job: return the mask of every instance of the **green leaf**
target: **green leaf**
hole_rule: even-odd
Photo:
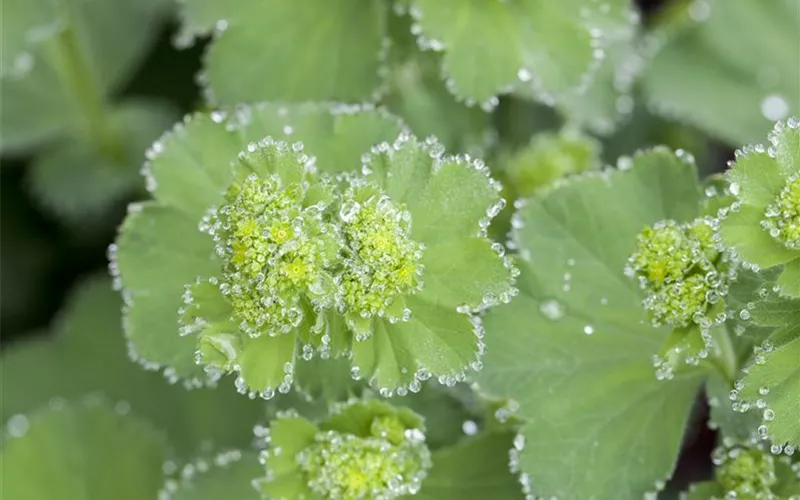
[[[692,484],[685,496],[686,500],[706,500],[718,498],[724,498],[725,492],[723,488],[717,483],[713,481]]]
[[[593,2],[581,0],[555,3],[538,0],[525,0],[513,3],[491,2],[463,2],[456,0],[415,0],[411,11],[421,28],[420,42],[432,50],[444,50],[443,67],[450,91],[470,101],[484,102],[491,106],[494,95],[516,88],[525,88],[549,102],[559,95],[579,87],[590,77],[596,58],[605,53],[593,40],[592,29],[601,42],[609,26],[609,19],[620,19],[626,23],[629,15],[629,3],[623,0],[613,1],[606,5],[607,10],[602,11]]]
[[[211,240],[197,229],[197,222],[176,210],[147,202],[133,207],[121,228],[112,257],[112,265],[118,274],[126,299],[125,322],[126,334],[137,357],[145,364],[154,368],[167,367],[173,376],[189,379],[191,384],[201,383],[205,376],[194,360],[194,339],[178,335],[179,309],[183,303],[181,298],[185,285],[193,282],[199,277],[216,275],[219,265],[213,258]]]
[[[10,422],[7,430],[11,436],[4,441],[0,459],[3,475],[0,491],[1,497],[19,500],[103,500],[111,498],[123,500],[137,500],[156,497],[162,478],[161,465],[167,457],[167,447],[164,437],[144,422],[127,415],[121,415],[97,404],[84,406],[73,404],[57,409],[44,410],[28,418],[20,416]]]
[[[473,332],[473,326],[468,316],[450,308],[439,306],[415,297],[407,298],[407,305],[412,312],[410,321],[393,324],[383,320],[376,322],[373,334],[369,339],[353,343],[353,364],[360,376],[367,378],[372,385],[388,391],[387,395],[399,387],[419,387],[417,380],[423,380],[431,374],[439,377],[440,382],[450,385],[463,376],[463,372],[469,367],[479,367],[479,340]]]
[[[513,398],[519,405],[517,416],[528,422],[520,429],[527,442],[520,456],[520,469],[527,474],[533,494],[566,498],[600,498],[637,499],[671,475],[687,419],[701,380],[700,374],[692,371],[679,372],[670,380],[657,380],[651,362],[669,331],[652,327],[645,319],[638,285],[623,274],[626,260],[636,247],[636,236],[644,226],[668,218],[680,221],[693,219],[700,207],[701,197],[695,167],[660,149],[636,155],[629,169],[585,175],[566,182],[528,204],[517,216],[515,236],[521,257],[520,295],[508,305],[490,311],[484,319],[486,350],[483,370],[474,377],[482,390],[492,395]]]
[[[176,490],[169,494],[170,489],[161,490],[164,494],[162,500],[218,500],[222,498],[234,498],[238,500],[260,500],[261,496],[253,484],[253,480],[263,475],[263,470],[255,453],[234,451],[222,453],[213,459],[209,469],[201,472],[194,472],[190,479],[182,480]],[[195,471],[202,471],[200,467],[194,464],[191,468]],[[209,467],[209,460],[203,460],[205,467]]]
[[[789,297],[800,298],[800,255],[796,259],[785,264],[781,274],[776,283],[780,288],[782,294]]]
[[[729,395],[733,387],[719,376],[713,376],[706,381],[706,391],[710,409],[709,428],[719,430],[723,438],[730,438],[744,442],[753,436],[760,422],[761,417],[760,412],[754,406],[745,412],[735,411]]]
[[[168,3],[163,0],[86,2],[73,0],[61,2],[25,2],[10,0],[10,11],[3,15],[2,120],[2,149],[13,151],[22,150],[67,131],[76,131],[99,110],[93,109],[123,84],[146,53],[158,32],[153,26],[164,12]],[[6,61],[18,66],[9,73]]]
[[[746,261],[754,263],[763,268],[767,268],[782,264],[798,258],[797,252],[786,247],[761,227],[760,222],[765,219],[764,210],[751,205],[743,205],[736,211],[731,211],[722,221],[720,227],[720,233],[727,244],[735,248],[739,255]]]
[[[667,39],[666,44],[655,56],[644,78],[644,87],[652,107],[662,115],[692,124],[732,144],[756,143],[768,131],[772,123],[799,112],[797,97],[800,90],[800,77],[794,63],[800,56],[800,36],[795,21],[800,12],[797,2],[793,0],[781,0],[770,3],[766,9],[759,2],[736,2],[718,1],[710,2],[710,15],[706,21],[686,27]],[[694,75],[688,80],[679,75]]]
[[[231,104],[264,100],[291,101],[324,101],[335,100],[358,102],[369,100],[382,83],[380,75],[383,54],[382,43],[386,35],[387,5],[381,0],[336,0],[320,3],[313,8],[287,1],[265,3],[257,0],[248,0],[245,4],[226,9],[227,28],[218,34],[206,55],[205,68],[210,90],[216,102]],[[190,4],[206,4],[209,0],[186,0]],[[205,6],[194,9],[201,13]]]
[[[309,498],[314,498],[309,490],[296,459],[297,454],[314,443],[316,434],[320,430],[313,423],[301,417],[283,416],[270,423],[270,445],[273,449],[280,448],[280,453],[270,453],[267,466],[273,477],[270,481],[262,481],[258,486],[259,490],[264,494],[272,498],[303,498],[302,494]]]
[[[142,416],[167,433],[170,443],[180,459],[187,459],[200,452],[204,442],[211,442],[218,448],[247,446],[252,438],[251,426],[265,414],[262,404],[243,398],[232,391],[202,389],[189,391],[179,385],[169,384],[161,374],[146,371],[129,359],[125,338],[121,330],[119,295],[112,290],[110,280],[105,276],[96,276],[79,285],[60,317],[52,339],[45,338],[18,343],[4,350],[0,362],[0,370],[4,374],[3,403],[0,407],[0,421],[7,422],[13,415],[29,413],[51,400],[58,398],[72,400],[90,393],[99,393],[122,408],[130,407],[136,415]]]
[[[747,154],[739,154],[732,169],[728,171],[728,177],[731,183],[736,183],[734,190],[738,192],[737,197],[745,204],[764,209],[767,205],[771,204],[783,188],[785,184],[785,180],[781,174],[779,163],[765,151],[752,151]]]
[[[467,107],[463,102],[458,102],[448,90],[441,78],[441,55],[433,52],[422,52],[410,30],[412,18],[407,15],[392,17],[389,22],[392,44],[389,50],[389,91],[381,100],[393,113],[403,118],[417,137],[435,136],[451,151],[466,152],[477,155],[490,141],[490,115],[478,107]]]
[[[145,172],[148,179],[148,188],[161,204],[183,211],[197,222],[211,206],[221,201],[223,192],[232,178],[232,164],[236,159],[236,155],[243,147],[243,141],[232,131],[228,131],[222,121],[221,115],[217,112],[210,115],[200,114],[191,115],[155,142],[148,152],[148,156],[151,160],[145,166]]]
[[[487,498],[520,499],[523,497],[518,479],[510,472],[508,465],[508,450],[512,448],[513,433],[486,433],[463,439],[460,443],[433,453],[432,458],[433,466],[424,480],[421,491],[413,497],[422,500],[446,500],[450,499],[467,500],[481,500]]]
[[[757,404],[759,399],[765,403],[761,416],[762,422],[766,429],[765,434],[776,444],[788,443],[797,446],[800,442],[800,400],[798,396],[800,392],[800,336],[800,318],[796,308],[799,304],[794,302],[795,310],[794,319],[783,328],[776,331],[771,338],[779,338],[781,343],[773,342],[774,347],[756,355],[754,362],[747,370],[746,376],[742,379],[743,387],[738,393],[742,400]]]
[[[125,149],[121,158],[112,160],[103,156],[94,146],[79,139],[65,142],[56,148],[41,155],[32,164],[29,182],[34,195],[49,209],[71,222],[80,222],[87,218],[97,217],[114,202],[141,189],[143,185],[139,170],[145,150],[174,119],[173,109],[155,102],[131,102],[118,109],[113,117],[114,125],[122,136],[126,137]]]
[[[257,391],[273,390],[292,379],[295,351],[296,336],[292,334],[285,334],[274,337],[263,335],[254,339],[246,339],[243,343],[243,349],[239,358],[241,366],[241,376],[249,389]],[[287,366],[293,367],[290,371]]]

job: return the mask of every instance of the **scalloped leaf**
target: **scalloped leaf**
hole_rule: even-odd
[[[88,92],[93,99],[110,95],[122,85],[145,54],[158,32],[153,27],[169,3],[163,0],[85,2],[81,1],[62,2],[57,6],[52,2],[9,0],[7,10],[5,3],[2,27],[3,38],[2,93],[2,147],[4,151],[21,151],[67,131],[80,131],[87,108],[83,100]]]
[[[171,385],[159,374],[146,371],[129,359],[120,322],[120,298],[111,288],[110,280],[105,276],[95,276],[78,286],[60,316],[52,339],[42,338],[16,344],[4,350],[0,365],[4,377],[3,390],[3,403],[0,407],[0,421],[6,422],[16,414],[25,414],[56,398],[76,399],[90,393],[98,393],[119,404],[118,408],[128,407],[167,433],[170,442],[180,459],[187,459],[199,452],[205,442],[212,442],[216,447],[245,446],[252,440],[251,426],[265,414],[263,405],[241,397],[231,391],[188,390],[178,385]]]
[[[263,475],[263,467],[259,464],[257,454],[250,452],[225,452],[210,460],[202,460],[208,469],[201,472],[194,472],[191,478],[182,480],[173,492],[173,487],[168,487],[162,490],[159,500],[218,500],[222,498],[233,498],[237,500],[260,500],[261,496],[253,483],[254,479]],[[195,464],[192,469],[197,471],[201,469]]]
[[[391,17],[389,24],[392,42],[389,52],[389,91],[381,100],[391,111],[402,117],[416,135],[420,137],[435,136],[451,151],[467,152],[476,154],[491,143],[490,115],[478,107],[468,107],[458,101],[447,89],[441,77],[441,55],[430,51],[425,52],[421,50],[410,30],[412,19],[409,15]]]
[[[705,3],[710,10],[704,22],[686,27],[667,38],[665,46],[655,56],[643,79],[647,97],[654,110],[665,116],[687,122],[733,144],[753,143],[761,139],[773,123],[799,111],[800,79],[795,62],[800,58],[800,35],[795,22],[800,13],[800,7],[795,0],[777,0],[764,7],[760,2],[731,2],[723,0]],[[680,75],[689,75],[693,77],[687,80]]]
[[[693,219],[701,208],[701,195],[695,167],[666,151],[656,150],[636,155],[630,169],[590,174],[565,182],[520,210],[515,237],[521,256],[520,296],[509,304],[489,312],[485,318],[487,352],[483,370],[474,377],[484,392],[515,399],[519,407],[518,416],[527,422],[521,430],[526,442],[518,463],[534,494],[567,498],[600,498],[637,499],[670,476],[681,444],[684,427],[703,376],[692,370],[678,372],[672,380],[657,381],[651,359],[670,332],[654,328],[645,320],[638,285],[623,274],[625,262],[634,249],[636,236],[644,226],[668,218],[680,221]]]
[[[71,404],[59,409],[46,409],[28,418],[21,416],[6,429],[12,436],[4,441],[0,457],[3,479],[0,485],[0,497],[18,500],[105,500],[111,498],[123,500],[137,500],[156,497],[162,478],[161,465],[167,457],[167,446],[163,436],[144,422],[127,415],[120,415],[103,406]]]
[[[195,115],[176,127],[153,145],[148,154],[150,161],[145,170],[157,201],[136,205],[122,226],[112,256],[112,267],[119,276],[123,292],[129,299],[125,316],[126,332],[137,355],[146,366],[168,368],[170,376],[187,379],[190,385],[196,385],[206,378],[194,361],[195,339],[178,337],[178,310],[181,306],[184,286],[195,282],[198,277],[215,276],[219,271],[210,238],[198,230],[197,225],[206,210],[219,202],[232,177],[232,164],[237,160],[237,153],[249,143],[270,135],[277,138],[303,141],[306,153],[320,155],[319,168],[331,172],[359,169],[361,156],[374,143],[395,138],[401,126],[397,118],[368,106],[349,106],[326,104],[283,105],[264,103],[252,107],[240,106],[231,112],[215,111],[208,116]]]
[[[299,101],[312,100],[320,101],[335,100],[359,102],[369,99],[383,83],[380,74],[384,53],[383,40],[386,35],[388,7],[382,0],[334,0],[315,4],[313,8],[289,1],[267,2],[248,0],[232,7],[225,5],[224,30],[218,31],[205,59],[205,70],[210,92],[216,102],[230,104],[263,100]],[[223,9],[208,8],[209,0],[185,0],[188,5],[197,4],[185,12],[191,24],[207,24],[209,20],[222,14]]]
[[[739,393],[739,398],[758,407],[766,435],[776,444],[788,443],[796,446],[800,445],[800,365],[800,300],[789,300],[777,298],[760,302],[753,311],[753,321],[761,325],[772,325],[777,326],[765,344],[770,347],[758,349],[752,363],[744,370],[746,374],[741,381],[743,386]]]
[[[80,140],[66,142],[40,156],[33,162],[29,175],[30,188],[41,204],[71,222],[80,222],[86,218],[96,217],[114,202],[144,187],[139,171],[144,151],[174,120],[174,112],[170,107],[154,102],[130,102],[116,109],[112,117],[115,126],[126,138],[124,156],[117,161],[111,161],[99,153],[94,146]]]
[[[517,477],[510,472],[508,465],[508,450],[512,448],[514,433],[485,433],[464,439],[454,446],[436,451],[432,455],[433,466],[423,481],[421,491],[413,498],[432,500],[482,500],[486,498],[519,499],[524,498]]]
[[[458,0],[414,0],[411,10],[420,29],[420,44],[433,50],[444,50],[443,67],[451,92],[468,100],[491,103],[494,96],[514,88],[525,88],[550,102],[556,96],[585,85],[600,57],[604,55],[603,42],[612,19],[618,19],[627,24],[630,15],[629,1],[619,0],[604,3],[603,9],[594,2],[587,0],[554,3],[541,0],[525,0],[518,2],[462,2]]]

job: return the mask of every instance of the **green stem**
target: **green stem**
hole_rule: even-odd
[[[96,79],[76,32],[71,9],[64,2],[60,2],[61,17],[65,26],[51,47],[51,56],[61,80],[77,103],[84,122],[85,132],[103,156],[117,164],[124,161],[124,144],[110,117],[102,90]]]
[[[709,356],[708,361],[728,383],[732,387],[735,381],[738,364],[736,352],[726,325],[722,324],[711,330],[712,344],[712,351]]]

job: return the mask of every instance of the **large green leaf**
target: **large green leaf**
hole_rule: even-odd
[[[189,466],[192,473],[180,481],[177,485],[169,484],[163,490],[161,500],[218,500],[222,498],[232,498],[238,500],[260,500],[261,496],[253,484],[253,480],[264,474],[263,467],[259,463],[258,458],[255,453],[249,452],[230,451],[221,454],[211,460],[203,459]]]
[[[232,391],[200,389],[189,391],[179,385],[169,384],[162,375],[144,370],[128,358],[125,340],[120,324],[120,298],[111,288],[110,280],[104,276],[97,276],[80,285],[59,319],[54,338],[22,342],[4,350],[0,362],[3,378],[3,403],[0,407],[0,421],[7,422],[15,415],[29,413],[54,398],[76,399],[90,393],[99,393],[122,408],[131,407],[134,413],[146,418],[157,427],[165,431],[179,458],[187,459],[200,452],[204,442],[223,448],[233,446],[246,446],[252,438],[251,428],[265,413],[262,405],[239,396]]]
[[[213,0],[186,0],[188,7],[183,16],[193,32],[192,27],[206,25],[212,20],[225,20],[215,25],[219,30],[206,56],[205,73],[214,101],[228,104],[266,100],[298,101],[313,100],[320,101],[335,100],[359,102],[369,99],[382,83],[380,72],[384,56],[383,41],[387,28],[388,4],[380,0],[335,0],[316,3],[312,6],[287,0],[265,2],[254,0],[227,5],[223,8],[212,7]]]
[[[19,416],[10,422],[6,430],[8,434],[0,453],[0,468],[3,472],[3,479],[0,483],[0,497],[17,500],[106,500],[110,498],[122,500],[139,500],[156,497],[162,478],[162,464],[167,457],[167,446],[163,436],[146,423],[131,416],[119,414],[104,406],[96,404],[73,404],[57,409],[45,409],[29,417]]]
[[[705,22],[688,26],[669,36],[664,47],[657,53],[644,78],[645,91],[654,110],[666,116],[690,123],[732,144],[745,144],[759,142],[774,122],[800,112],[800,77],[796,62],[800,57],[800,32],[797,28],[800,5],[796,0],[776,0],[767,5],[756,0],[709,1],[710,15]]]
[[[651,361],[669,331],[652,327],[644,316],[638,284],[624,275],[623,269],[636,244],[636,236],[644,226],[663,219],[688,220],[696,216],[701,199],[695,168],[668,152],[657,150],[636,155],[630,169],[585,175],[565,183],[527,205],[517,216],[515,235],[521,254],[520,298],[489,312],[485,319],[487,352],[483,370],[475,376],[482,390],[494,395],[513,398],[519,405],[518,416],[527,421],[521,432],[527,440],[518,465],[529,479],[533,494],[584,499],[637,499],[671,475],[690,409],[702,377],[692,370],[680,371],[670,380],[657,380]]]
[[[599,4],[586,0],[551,2],[544,0],[525,0],[514,2],[495,2],[448,0],[415,0],[411,9],[417,20],[421,44],[433,50],[444,50],[443,67],[449,89],[459,97],[492,105],[494,95],[515,88],[523,88],[551,103],[554,97],[587,84],[596,66],[604,55],[604,43],[611,25],[630,22],[629,2],[622,0],[604,2],[602,10]]]
[[[119,0],[107,1],[66,0],[54,2],[10,0],[4,3],[2,64],[2,146],[3,150],[17,150],[31,147],[41,140],[55,136],[65,131],[85,127],[84,120],[98,111],[94,107],[122,85],[136,67],[157,34],[153,26],[168,5],[164,0],[148,0],[133,2]],[[9,70],[8,61],[15,67]]]
[[[481,500],[486,498],[519,499],[523,498],[521,487],[517,479],[511,472],[508,465],[509,450],[513,448],[514,433],[486,433],[466,438],[456,445],[434,452],[432,456],[433,466],[424,480],[421,491],[413,497],[422,500],[446,500],[450,499],[467,500]]]

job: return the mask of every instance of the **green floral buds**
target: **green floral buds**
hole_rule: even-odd
[[[372,334],[368,323],[373,316],[386,316],[392,323],[408,317],[411,313],[405,306],[404,296],[412,294],[422,287],[421,278],[423,267],[420,262],[424,246],[411,239],[411,214],[397,207],[387,195],[376,186],[354,177],[343,195],[339,213],[347,245],[345,270],[341,277],[343,295],[340,310],[345,312],[348,323],[355,332],[357,340],[362,340]]]
[[[342,243],[337,226],[322,219],[325,201],[307,200],[308,193],[326,192],[325,183],[311,184],[306,179],[286,184],[276,173],[263,178],[252,172],[240,183],[235,183],[228,191],[225,204],[210,214],[203,228],[214,238],[216,253],[223,261],[220,290],[230,301],[242,331],[254,337],[263,334],[274,335],[288,333],[300,324],[304,315],[301,301],[304,296],[317,308],[328,307],[336,300],[332,274]]]
[[[714,451],[712,459],[716,467],[716,479],[720,486],[725,490],[726,498],[747,499],[778,499],[771,489],[777,482],[775,457],[767,451],[758,446],[742,446],[719,447]]]
[[[800,175],[794,175],[788,180],[786,185],[777,196],[775,202],[767,207],[765,214],[767,219],[761,225],[775,238],[791,249],[800,250]]]
[[[638,244],[636,252],[629,258],[626,274],[637,277],[642,288],[647,293],[643,303],[655,326],[666,324],[676,327],[684,327],[694,322],[705,329],[725,318],[708,318],[709,311],[727,292],[730,268],[726,255],[719,249],[714,237],[716,222],[708,218],[702,218],[688,224],[679,224],[673,221],[662,221],[644,229],[637,238]]]
[[[260,484],[260,490],[271,498],[284,498],[283,492],[290,490],[297,492],[292,498],[343,500],[392,499],[417,493],[431,465],[431,456],[426,444],[421,418],[408,410],[395,408],[377,401],[355,401],[339,407],[334,414],[318,426],[294,414],[284,415],[272,423],[268,441],[269,447],[262,452],[261,458],[267,469],[267,476]]]

